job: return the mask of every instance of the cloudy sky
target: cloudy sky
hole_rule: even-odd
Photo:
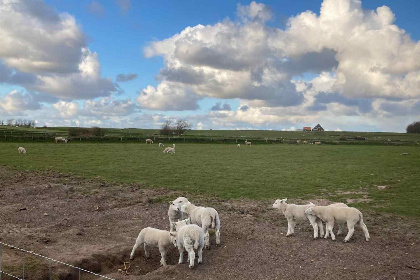
[[[403,132],[409,123],[420,120],[420,1],[363,0],[308,0],[302,1],[282,0],[257,2],[224,0],[200,1],[189,0],[181,1],[160,0],[150,1],[113,0],[95,1],[49,0],[0,0],[0,120],[18,118],[36,120],[38,126],[84,126],[158,128],[166,118],[187,118],[198,129],[263,129],[286,130],[319,124],[330,130],[377,131],[392,131]]]

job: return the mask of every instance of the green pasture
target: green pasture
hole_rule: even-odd
[[[42,143],[0,143],[0,164],[19,168],[25,170],[40,170],[51,169],[63,172],[71,172],[86,177],[94,177],[99,176],[108,181],[146,183],[147,187],[160,187],[200,194],[208,193],[223,198],[273,199],[286,197],[290,199],[327,199],[345,202],[347,198],[359,199],[363,198],[368,200],[352,204],[358,207],[410,216],[420,217],[420,148],[416,146],[313,145],[292,145],[282,144],[246,146],[205,144],[176,144],[176,155],[164,154],[157,144],[149,145],[138,143],[127,144],[121,143],[110,144],[74,143],[66,144]],[[27,156],[18,153],[17,149],[21,144],[28,152]],[[380,191],[377,186],[388,186]]]

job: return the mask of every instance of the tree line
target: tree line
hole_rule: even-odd
[[[5,121],[4,120],[0,120],[0,124],[3,125],[13,126],[24,127],[35,127],[35,120],[19,119],[9,119]]]

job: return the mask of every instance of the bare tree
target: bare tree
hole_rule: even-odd
[[[184,119],[180,119],[176,122],[175,131],[177,134],[179,136],[183,134],[189,129],[191,129],[192,125],[191,123]]]
[[[160,132],[161,135],[169,135],[173,134],[173,124],[171,119],[166,119],[164,123],[162,124]]]

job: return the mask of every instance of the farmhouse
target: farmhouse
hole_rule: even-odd
[[[314,131],[324,131],[324,129],[320,126],[322,125],[318,124],[311,130]]]

